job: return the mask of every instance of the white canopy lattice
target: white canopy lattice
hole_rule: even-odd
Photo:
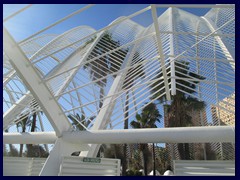
[[[206,143],[217,142],[211,146],[221,151],[223,157],[223,147],[221,142],[235,143],[234,129],[235,125],[235,5],[151,5],[128,16],[121,16],[108,25],[98,30],[88,26],[79,26],[59,34],[48,34],[44,32],[77,14],[94,7],[94,5],[88,5],[17,43],[4,26],[3,79],[3,132],[5,144],[22,143],[55,144],[42,170],[40,175],[57,175],[59,169],[61,156],[70,154],[75,151],[81,150],[81,156],[96,157],[101,143],[123,143],[124,138],[116,136],[125,133],[126,143],[140,143],[147,142],[172,143],[197,142]],[[173,128],[168,124],[164,106],[171,103],[175,95],[179,92],[206,103],[205,109],[197,112],[193,110],[191,116],[194,120],[194,126],[205,126],[197,127],[199,139],[191,137],[196,137],[196,127],[183,127]],[[159,106],[159,110],[164,119],[157,125],[158,129],[142,131],[143,136],[137,134],[142,130],[123,130],[125,122],[130,122],[147,106],[158,101],[162,100]],[[17,132],[16,124],[30,119],[35,114],[39,128],[38,132],[23,133]],[[152,15],[152,24],[145,27],[134,21],[135,16],[144,16],[148,13]],[[181,8],[211,8],[204,16],[198,16],[184,10]],[[4,23],[18,16],[23,11],[32,6],[30,5],[4,19]],[[162,8],[168,8],[159,16],[157,11]],[[79,126],[89,132],[77,132]],[[71,117],[78,123],[72,124]],[[100,144],[89,144],[96,143],[98,138]]]

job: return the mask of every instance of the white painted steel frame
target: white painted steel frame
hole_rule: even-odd
[[[62,138],[58,138],[52,133],[48,134],[49,138],[45,133],[35,134],[33,133],[21,135],[17,134],[4,134],[4,142],[47,143],[56,143],[42,172],[42,175],[51,175],[51,169],[55,163],[54,172],[55,175],[60,164],[60,158],[62,154],[67,154],[74,150],[78,150],[82,148],[78,143],[134,143],[139,142],[144,143],[153,142],[177,142],[181,143],[186,142],[211,142],[215,141],[220,142],[224,141],[229,142],[234,142],[235,140],[233,127],[215,127],[183,128],[147,130],[140,131],[136,130],[124,131],[126,130],[102,131],[110,122],[112,128],[127,119],[125,118],[120,122],[116,122],[120,116],[116,116],[109,121],[112,114],[121,112],[124,106],[117,107],[115,113],[113,108],[119,98],[123,96],[127,89],[121,89],[122,84],[128,70],[135,65],[130,67],[136,44],[140,43],[148,38],[156,37],[157,54],[154,58],[150,56],[154,53],[154,43],[146,46],[142,54],[152,58],[140,62],[144,65],[153,59],[160,58],[161,68],[163,75],[163,80],[165,91],[161,96],[166,94],[167,100],[171,99],[169,86],[171,83],[171,95],[176,94],[176,84],[185,86],[176,82],[177,78],[175,74],[176,60],[183,58],[188,58],[193,61],[205,60],[211,62],[215,62],[230,63],[235,71],[235,57],[234,50],[224,41],[224,37],[234,37],[236,34],[224,34],[219,30],[236,19],[231,19],[220,27],[216,27],[212,21],[206,17],[198,18],[203,20],[210,30],[198,32],[189,30],[189,32],[179,32],[175,29],[176,21],[174,18],[174,12],[176,7],[201,8],[235,8],[235,5],[151,5],[129,16],[117,19],[107,26],[72,43],[70,41],[62,47],[54,50],[41,57],[31,64],[4,28],[4,49],[18,74],[21,75],[23,82],[27,85],[33,96],[37,100],[52,124],[57,135]],[[57,101],[60,97],[65,95],[82,88],[88,85],[92,85],[97,82],[101,81],[106,77],[79,86],[75,84],[73,88],[67,89],[79,69],[87,63],[91,64],[100,57],[110,55],[118,50],[129,46],[133,46],[125,59],[125,63],[118,72],[111,72],[110,75],[117,75],[109,91],[108,95],[104,97],[103,105],[93,125],[92,131],[80,132],[66,132],[70,126],[65,114],[93,103],[100,101],[94,94],[95,100],[67,110],[62,110]],[[154,24],[143,30],[147,32],[144,37],[139,36],[115,49],[109,51],[86,62],[86,60],[97,44],[105,31],[109,30],[116,25],[151,9]],[[62,71],[65,67],[63,62],[59,67],[57,71],[51,71],[43,80],[39,77],[34,66],[38,62],[69,47],[73,47],[78,43],[94,36],[98,35],[85,54],[85,57],[73,67]],[[145,78],[143,82],[137,83],[129,89],[134,95],[134,106],[129,109],[129,113],[133,108],[135,112],[130,114],[127,118],[137,112],[137,107],[147,99],[144,95],[151,90],[145,90],[150,87],[154,82],[150,77],[157,71],[152,67],[156,64],[145,66],[151,70]],[[223,52],[226,57],[199,57],[198,55],[193,57],[187,53],[198,46],[201,42],[205,42],[208,46],[211,42],[208,37],[214,37],[218,44],[214,50]],[[183,34],[185,37],[184,41],[188,40],[189,36],[205,36],[201,40],[197,39],[191,46],[184,45],[184,51],[175,54],[175,37]],[[222,68],[227,76],[223,81],[215,79],[198,80],[189,76],[181,80],[192,82],[196,81],[207,84],[223,84],[233,88],[235,87],[234,82],[230,81],[225,82],[224,80],[232,76],[232,72],[228,69]],[[71,73],[58,90],[56,94],[52,95],[46,84],[56,77],[69,72]],[[161,29],[161,24],[157,16],[156,7],[170,7],[167,14],[169,25],[169,30]],[[62,34],[40,49],[30,59],[32,60],[36,58],[55,42],[70,32],[74,32],[75,28]],[[71,14],[24,40],[25,41],[48,29],[79,12],[93,6],[89,5]],[[22,100],[12,103],[13,105],[4,116],[4,129],[12,122],[5,120],[5,115],[9,117],[17,105],[24,104]],[[86,156],[96,156],[99,145],[92,145],[91,149],[87,148],[80,154]],[[187,94],[202,99],[202,90],[212,89],[199,84],[198,87],[198,95]],[[71,61],[80,54],[76,51],[64,61],[71,63]],[[9,73],[10,79],[4,79],[5,85],[14,78],[14,71]],[[126,78],[130,78],[137,74],[140,70],[136,69]],[[31,102],[32,98],[28,93],[21,98],[27,97]],[[134,93],[134,90],[143,86],[140,92]],[[170,51],[168,55],[164,54],[169,45]],[[101,44],[100,47],[108,48],[108,44]],[[209,73],[207,66],[203,73]],[[165,70],[171,68],[171,75]],[[169,58],[171,62],[165,62],[165,58]],[[32,73],[32,77],[27,77],[27,73]],[[169,43],[166,36],[159,36],[162,35],[169,35]],[[143,97],[142,101],[138,102],[136,101]],[[225,104],[232,106],[231,103],[226,102]],[[53,58],[54,59],[60,63],[59,59]],[[21,109],[16,109],[20,114]],[[168,84],[168,78],[172,80]],[[203,95],[210,99],[207,94]],[[197,64],[198,72],[200,67]],[[183,90],[177,89],[186,94]],[[16,60],[20,58],[22,62]],[[73,98],[70,94],[71,102]],[[7,44],[10,40],[11,45]],[[40,89],[45,92],[39,92]],[[149,81],[145,82],[149,77]],[[224,87],[223,90],[228,91]],[[217,89],[217,93],[221,94]],[[156,137],[152,133],[155,132]],[[54,109],[55,112],[50,112]],[[65,142],[72,142],[67,144]],[[148,103],[153,102],[155,99]]]
[[[57,136],[61,136],[63,131],[69,130],[70,126],[70,124],[66,116],[61,113],[62,111],[61,107],[59,105],[45,84],[39,76],[34,68],[11,36],[4,27],[3,41],[4,43],[4,50],[8,55],[10,57],[10,61],[12,65],[18,73],[33,95],[38,102],[41,107],[44,111],[55,131]]]
[[[174,19],[174,8],[172,7],[170,7],[169,14],[169,20],[170,32],[172,32],[172,34],[170,34],[170,50],[169,54],[173,56],[174,56],[174,37],[173,32],[175,31],[174,24],[175,26]],[[170,72],[171,70],[171,95],[176,95],[176,79],[172,77],[175,77],[175,61],[170,58],[171,63],[170,64],[171,68]]]
[[[14,13],[3,19],[3,22],[5,22],[12,18],[18,14],[31,7],[33,5],[31,4],[28,5]]]
[[[215,36],[216,41],[217,41],[225,55],[227,59],[231,65],[234,70],[235,70],[235,50],[232,49],[230,45],[228,45],[227,41],[224,40],[224,38],[220,38],[219,36]],[[218,29],[211,20],[206,17],[201,17],[206,23],[211,31],[212,32],[216,32],[217,29]],[[221,34],[222,34],[220,30],[217,31],[217,32]],[[234,61],[234,63],[231,62]]]
[[[164,81],[166,96],[167,100],[171,100],[170,92],[169,88],[167,75],[166,71],[165,62],[166,64],[165,59],[162,46],[162,41],[160,37],[159,25],[158,23],[157,16],[156,5],[152,4],[154,5],[151,5],[152,16],[154,23],[154,24],[156,35],[157,42],[159,55],[160,55],[160,59]]]
[[[43,29],[34,34],[23,40],[18,43],[19,44],[21,44],[34,37],[51,28],[52,27],[57,25],[58,24],[59,24],[64,21],[68,19],[81,12],[82,12],[91,7],[95,5],[92,4],[90,5],[88,5],[76,11],[61,19],[55,22],[47,27],[46,27]]]
[[[235,127],[227,126],[211,126],[207,127],[189,127],[167,128],[135,129],[109,130],[94,130],[74,132],[63,132],[61,139],[66,142],[70,143],[79,144],[84,144],[88,143],[97,144],[107,144],[140,143],[188,143],[227,142],[235,142]],[[33,143],[40,144],[52,144],[57,138],[54,132],[32,132],[28,133],[4,133],[3,136],[3,144],[18,144],[16,143],[29,144]]]
[[[121,69],[124,69],[124,71],[120,73],[116,76],[107,96],[111,96],[110,97],[105,99],[103,103],[103,105],[98,115],[92,128],[92,130],[98,130],[105,129],[107,124],[108,124],[116,101],[115,97],[118,92],[119,92],[121,87],[122,87],[123,81],[125,78],[127,74],[127,70],[125,68],[129,66],[131,64],[135,51],[135,49],[137,45],[137,43],[133,45],[132,46],[129,51],[122,64]],[[81,156],[95,157],[97,154],[100,146],[98,145],[92,144],[91,146],[91,150],[87,152],[81,152],[80,155]],[[144,33],[143,31],[139,36],[141,37],[140,35]]]

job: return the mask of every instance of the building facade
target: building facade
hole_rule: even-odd
[[[231,126],[235,126],[235,92],[229,96],[218,102],[217,105],[213,105],[211,106],[212,120],[213,125],[217,126],[220,125],[225,126],[223,125]],[[217,157],[218,159],[231,160],[235,159],[235,143],[211,143],[212,149],[217,153]]]

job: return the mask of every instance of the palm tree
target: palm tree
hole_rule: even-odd
[[[165,104],[164,111],[166,117],[165,121],[167,121],[169,127],[184,127],[193,125],[192,120],[190,113],[193,111],[200,111],[204,109],[206,105],[203,101],[200,101],[196,98],[194,98],[190,95],[195,93],[196,84],[200,82],[197,80],[204,80],[204,77],[197,74],[193,73],[189,70],[189,63],[184,61],[177,62],[176,60],[175,65],[176,76],[180,79],[176,79],[176,95],[170,97],[172,100],[170,104]],[[178,148],[180,159],[190,159],[190,152],[188,143],[179,143]],[[160,78],[163,76],[161,72],[157,78],[161,79],[155,82],[152,87],[159,85],[152,89],[152,94],[153,93],[160,89],[164,86],[162,82],[164,81]],[[163,90],[155,94],[152,98],[161,97],[157,99],[162,103],[166,100],[166,95],[161,96],[165,90]],[[189,77],[197,79],[193,81],[193,83],[180,78],[190,78]],[[168,72],[171,71],[169,67]],[[169,81],[170,83],[170,78]]]
[[[103,78],[101,81],[97,81],[96,84],[100,87],[99,98],[100,99],[99,104],[99,109],[101,108],[103,104],[104,92],[104,87],[106,86],[107,82],[107,74],[117,72],[120,68],[127,54],[128,50],[129,49],[120,49],[116,51],[115,51],[110,54],[100,57],[90,63],[85,64],[84,69],[88,68],[90,71],[90,73],[92,81],[94,81]],[[100,56],[104,54],[109,51],[113,50],[119,47],[120,47],[120,42],[118,41],[113,40],[112,35],[111,33],[107,32],[101,37],[101,38],[92,51],[87,59],[87,61],[88,61],[96,57],[96,56]]]
[[[144,76],[145,73],[144,72],[143,65],[138,63],[142,62],[142,60],[138,52],[136,52],[133,57],[134,61],[131,65],[134,66],[132,65],[139,64],[136,67],[135,65],[133,69],[132,66],[128,71],[126,75],[126,77],[123,84],[123,89],[126,89],[126,96],[124,112],[124,129],[128,129],[129,120],[128,115],[129,117],[129,111],[128,113],[129,107],[129,95],[131,87],[134,85],[134,81],[139,78]],[[126,157],[123,162],[122,173],[124,175],[126,174],[127,164]],[[124,144],[123,152],[125,158],[127,155],[127,144]],[[138,70],[137,73],[134,73],[134,77],[132,74],[136,69]]]
[[[25,156],[30,157],[40,157],[47,158],[49,154],[42,146],[38,144],[39,145],[31,145],[31,147],[26,146],[28,147],[25,152]]]
[[[159,146],[156,146],[156,156],[157,154],[156,161],[156,168],[159,172],[161,174],[165,174],[163,173],[167,170],[171,170],[170,165],[171,164],[169,160],[171,158],[169,157],[170,155],[168,151],[168,148]]]
[[[17,129],[19,133],[19,129],[21,126],[21,131],[22,133],[26,132],[27,127],[30,127],[30,132],[35,132],[37,128],[37,114],[40,112],[37,110],[39,107],[38,103],[36,103],[33,99],[30,104],[30,109],[34,110],[34,112],[28,112],[28,114],[21,114],[20,117],[24,117],[19,121],[18,120],[16,124],[17,128]],[[37,157],[33,154],[35,154],[35,150],[37,146],[38,147],[40,152],[40,149],[43,155],[44,154],[42,150],[41,149],[43,149],[40,145],[36,145],[28,144],[26,145],[27,149],[25,153],[27,157]],[[19,158],[20,157],[22,157],[23,153],[23,144],[20,144]],[[45,155],[47,153],[46,151]]]
[[[88,118],[90,119],[85,119],[87,118],[83,115],[80,116],[77,112],[75,115],[71,114],[68,115],[68,117],[72,122],[72,126],[77,130],[82,131],[86,130],[85,127],[87,128],[91,122],[95,117],[95,116]]]
[[[136,120],[132,121],[130,124],[132,127],[133,128],[137,129],[142,128],[157,128],[156,122],[160,122],[160,118],[162,117],[160,114],[158,109],[157,108],[156,104],[152,103],[149,104],[143,108],[141,114],[136,114]],[[142,153],[143,161],[144,174],[147,175],[148,171],[147,166],[149,159],[149,154],[148,145],[146,144],[140,144],[140,149]]]

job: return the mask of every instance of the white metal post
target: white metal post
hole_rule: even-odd
[[[79,147],[79,144],[69,143],[65,141],[62,140],[62,138],[58,138],[45,163],[40,173],[40,176],[56,176],[58,175],[63,156],[70,156],[73,152],[78,151],[84,151],[88,150],[88,145],[80,145]]]
[[[157,16],[156,5],[152,4],[154,5],[151,5],[152,16],[154,23],[154,24],[156,35],[158,51],[160,56],[160,60],[162,69],[163,76],[164,78],[164,82],[166,94],[167,100],[171,100],[170,92],[168,84],[168,80],[166,70],[165,64],[165,60],[162,46],[162,42],[160,36],[159,26]]]
[[[175,53],[174,54],[174,34],[175,30],[174,25],[175,25],[174,20],[174,8],[170,7],[169,10],[169,20],[170,20],[169,24],[170,28],[170,32],[173,32],[170,35],[170,55],[173,57],[170,57],[171,64],[170,62],[171,70],[171,94],[172,96],[176,95],[176,87],[175,70],[175,59],[173,58]],[[177,34],[175,35],[176,37],[177,35]]]
[[[44,133],[44,127],[42,122],[42,118],[41,117],[40,112],[37,112],[37,114],[39,121],[42,133],[43,131]],[[47,152],[49,153],[49,149],[47,144],[44,144],[44,146]]]
[[[78,56],[79,52],[77,52],[75,53],[67,59],[55,69],[55,68],[48,73],[45,78],[52,76],[59,73],[60,72],[64,71],[68,65],[69,64],[75,63],[76,59],[78,59]],[[16,114],[21,112],[24,108],[25,107],[20,107],[16,105],[13,105],[8,111],[4,113],[3,121],[4,123],[4,128],[5,128],[10,124],[13,122],[14,118],[10,118],[13,114],[16,115]],[[72,70],[70,75],[69,75],[67,79],[58,90],[55,96],[57,96],[66,89],[76,73],[77,73],[78,69],[77,67],[76,69]],[[88,56],[92,51],[92,50],[100,39],[103,33],[99,33],[98,37],[89,48],[84,58],[81,59],[81,61],[77,61],[78,65],[85,62]],[[32,99],[32,97],[30,98],[31,93],[29,92],[27,92],[27,96],[25,95],[17,102],[20,104],[28,104]],[[50,44],[56,41],[66,33],[63,33],[63,34],[59,36],[55,39],[48,44]],[[44,51],[42,49],[37,53],[32,57],[33,59],[40,51]],[[6,82],[7,83],[10,79],[7,79]],[[58,100],[59,96],[55,99]],[[47,82],[51,84],[51,79],[50,82]],[[15,70],[13,73],[15,74]]]

